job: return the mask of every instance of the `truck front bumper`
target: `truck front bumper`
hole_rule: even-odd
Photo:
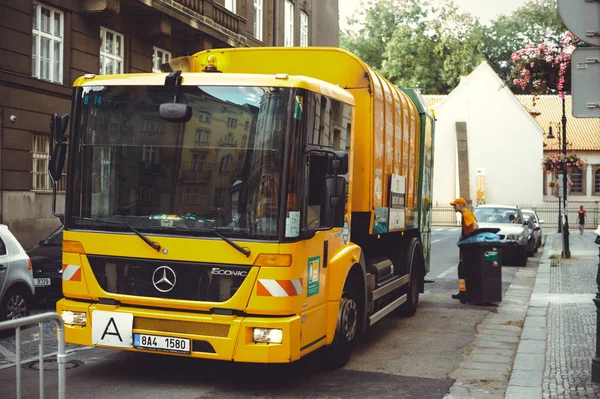
[[[65,312],[72,312],[79,317],[79,325],[65,323],[65,337],[67,343],[86,346],[102,347],[141,352],[162,353],[164,350],[150,350],[137,348],[133,337],[137,334],[166,337],[190,339],[189,353],[164,352],[171,355],[242,362],[265,363],[286,363],[300,359],[300,343],[301,317],[296,315],[279,317],[243,316],[229,316],[191,312],[180,310],[160,310],[108,305],[63,299],[57,303],[57,313],[62,316]],[[254,343],[254,328],[280,329],[282,333],[282,343]],[[85,315],[85,323],[80,321]]]

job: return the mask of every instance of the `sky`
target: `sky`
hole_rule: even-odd
[[[486,25],[493,19],[499,15],[509,13],[526,3],[526,0],[454,0],[457,5],[465,11],[470,13],[479,18],[481,22]],[[340,28],[344,30],[347,26],[345,22],[347,17],[351,16],[354,11],[360,8],[361,0],[339,0]]]

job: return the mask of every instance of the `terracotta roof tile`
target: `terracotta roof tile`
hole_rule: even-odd
[[[448,96],[446,95],[423,95],[428,107],[431,108],[442,101]]]
[[[549,95],[535,96],[535,100],[533,95],[516,95],[517,98],[530,113],[547,135],[551,121],[553,129],[554,139],[543,138],[545,144],[544,151],[556,151],[560,149],[557,134],[558,130],[557,123],[560,127],[562,133],[562,100],[556,95]],[[570,95],[565,98],[565,106],[567,122],[567,150],[592,151],[600,150],[600,118],[575,118],[572,114],[572,99]]]

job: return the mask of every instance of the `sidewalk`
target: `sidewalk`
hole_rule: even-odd
[[[591,383],[591,361],[595,353],[596,319],[596,308],[593,302],[597,289],[596,278],[598,267],[599,246],[594,242],[596,235],[588,230],[582,237],[577,230],[570,230],[570,241],[571,259],[561,259],[561,235],[554,232],[547,236],[542,257],[537,270],[535,283],[505,398],[594,398],[600,396],[600,385]]]
[[[472,345],[464,349],[464,359],[461,367],[448,376],[456,380],[445,399],[482,398],[534,399],[541,398],[600,398],[600,385],[591,383],[591,363],[595,350],[596,322],[596,308],[593,302],[597,289],[596,282],[599,247],[594,241],[596,236],[590,230],[581,237],[578,230],[571,230],[570,239],[571,259],[561,259],[561,236],[554,231],[547,235],[542,256],[530,259],[527,266],[518,270],[498,307],[477,326],[478,335]]]

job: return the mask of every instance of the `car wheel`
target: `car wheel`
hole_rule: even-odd
[[[518,257],[517,261],[517,265],[520,266],[526,266],[528,257],[528,250],[526,246],[517,256]]]
[[[28,298],[28,295],[23,288],[13,288],[8,290],[0,306],[0,321],[17,319],[29,315],[30,307],[30,302]]]

